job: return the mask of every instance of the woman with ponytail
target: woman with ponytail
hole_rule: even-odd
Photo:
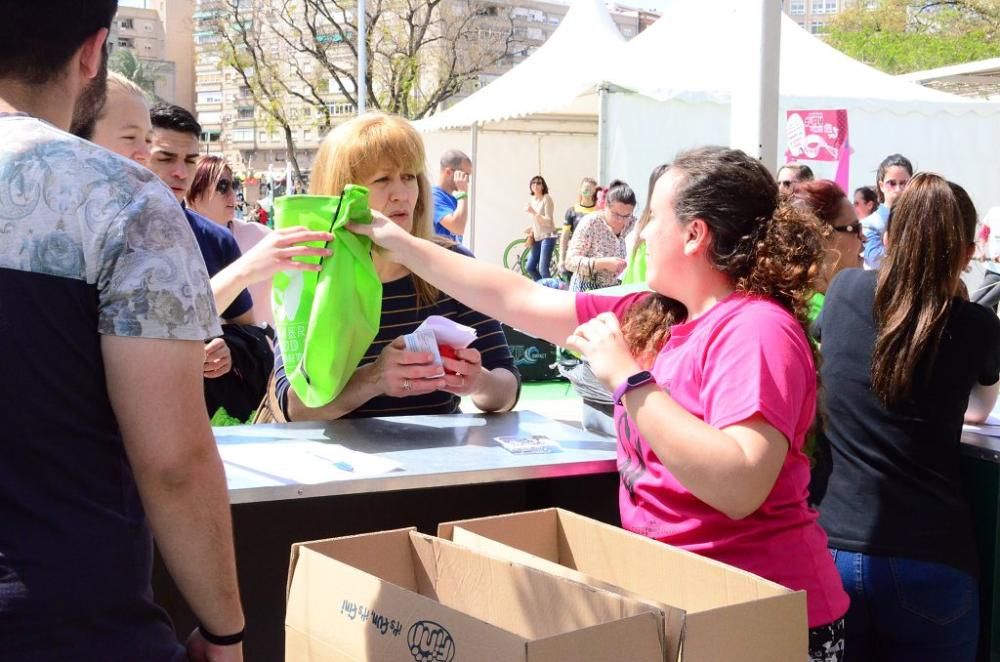
[[[886,235],[887,251],[879,271],[844,270],[831,282],[815,332],[821,342],[826,432],[832,452],[832,470],[819,521],[829,534],[832,554],[852,602],[846,620],[847,660],[976,660],[978,634],[977,562],[971,514],[960,472],[960,440],[963,421],[984,421],[996,400],[1000,370],[1000,322],[991,311],[962,299],[960,274],[973,254],[976,211],[966,191],[935,174],[916,174],[894,204]]]
[[[842,625],[848,602],[814,512],[805,504],[810,464],[801,449],[815,412],[816,372],[804,326],[824,243],[814,216],[789,208],[777,209],[777,182],[757,160],[735,149],[704,148],[679,155],[654,184],[651,219],[641,235],[647,246],[647,281],[653,291],[615,297],[546,289],[503,269],[458,256],[401,231],[381,217],[354,230],[370,236],[400,262],[457,299],[511,325],[581,353],[614,397],[621,486],[619,499],[623,525],[633,531],[733,565],[807,594],[811,660],[837,662],[843,658]]]

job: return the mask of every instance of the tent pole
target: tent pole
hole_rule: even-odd
[[[473,176],[471,182],[471,189],[469,199],[467,242],[468,240],[468,249],[475,253],[476,224],[477,188],[478,176]],[[478,132],[479,126],[478,122],[473,122],[471,126],[471,144],[470,157],[475,168],[478,169],[477,153],[478,151]]]
[[[357,60],[358,68],[356,103],[358,116],[366,112],[367,91],[366,82],[367,65],[366,20],[366,0],[358,0],[357,9],[358,42],[357,44],[358,56]]]
[[[598,186],[606,186],[608,182],[607,163],[608,159],[607,148],[607,116],[608,94],[609,88],[607,84],[603,82],[598,89],[599,93],[599,109],[597,142],[598,152],[597,176]]]
[[[760,159],[773,172],[778,163],[779,89],[781,17],[781,0],[743,0],[736,6],[738,25],[748,26],[742,33],[745,39],[738,51],[747,54],[759,53],[759,57],[734,58],[734,83],[730,112],[730,145]]]

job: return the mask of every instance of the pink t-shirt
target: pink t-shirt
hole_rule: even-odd
[[[696,320],[672,326],[670,338],[655,360],[652,372],[658,385],[689,412],[720,430],[760,414],[789,440],[790,448],[771,493],[756,512],[741,520],[732,519],[698,499],[680,484],[652,451],[623,407],[615,407],[615,424],[618,431],[618,465],[621,478],[620,509],[624,528],[749,571],[792,589],[807,591],[809,627],[827,624],[845,615],[849,602],[827,547],[827,539],[806,499],[811,469],[802,447],[815,414],[816,376],[809,342],[795,318],[771,300],[734,292]],[[603,312],[612,312],[620,319],[628,308],[649,293],[612,297],[580,293],[576,300],[577,315],[581,324]]]

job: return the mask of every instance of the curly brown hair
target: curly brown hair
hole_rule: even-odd
[[[772,299],[794,315],[808,332],[809,299],[814,295],[824,249],[821,225],[811,212],[778,203],[778,185],[769,171],[757,160],[738,150],[719,147],[704,147],[681,153],[667,170],[683,175],[675,195],[675,213],[683,225],[700,218],[712,231],[709,258],[714,267],[730,276],[736,290]],[[670,326],[687,318],[687,312],[682,303],[659,294],[653,294],[632,307],[623,318],[623,333],[629,348],[641,363],[648,368],[669,337]]]

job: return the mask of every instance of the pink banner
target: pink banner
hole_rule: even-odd
[[[850,150],[847,110],[787,110],[785,130],[786,140],[785,162],[801,162],[810,165],[818,178],[834,179],[848,194],[849,178]]]

